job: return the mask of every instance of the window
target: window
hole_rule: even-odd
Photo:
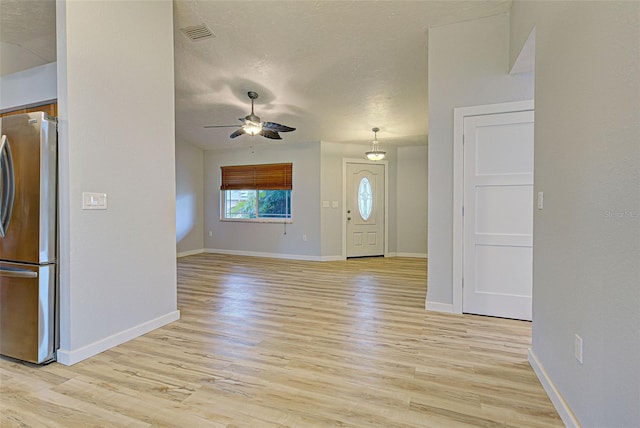
[[[223,192],[224,198],[224,204],[223,219],[227,220],[280,219],[291,219],[291,190],[228,190]]]
[[[358,206],[360,215],[363,220],[366,221],[368,220],[371,214],[373,206],[373,201],[372,188],[370,182],[367,177],[363,177],[359,185],[358,192]]]
[[[222,176],[221,183],[221,220],[269,222],[274,221],[281,222],[291,220],[292,163],[284,164],[273,164],[226,166],[221,167]]]

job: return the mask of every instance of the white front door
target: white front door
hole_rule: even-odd
[[[532,320],[532,260],[534,112],[530,111],[464,117],[464,149],[463,292],[463,312],[518,319]]]
[[[384,255],[384,226],[385,164],[378,164],[347,163],[346,168],[346,257],[377,256]]]

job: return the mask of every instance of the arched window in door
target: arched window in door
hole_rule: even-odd
[[[367,177],[364,177],[360,182],[358,189],[358,206],[360,215],[363,220],[367,221],[372,213],[373,197],[371,184]]]

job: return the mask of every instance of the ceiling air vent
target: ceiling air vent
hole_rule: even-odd
[[[180,29],[190,40],[195,41],[203,40],[203,39],[216,37],[215,36],[204,23],[199,25],[182,28]]]

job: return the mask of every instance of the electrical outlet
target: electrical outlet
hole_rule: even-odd
[[[577,334],[575,334],[574,345],[574,355],[577,361],[581,364],[583,364],[583,339]]]
[[[214,236],[213,235],[213,234],[212,230],[209,230],[208,235],[210,237]]]
[[[308,235],[304,234],[302,236],[303,241],[307,241],[307,236]]]

